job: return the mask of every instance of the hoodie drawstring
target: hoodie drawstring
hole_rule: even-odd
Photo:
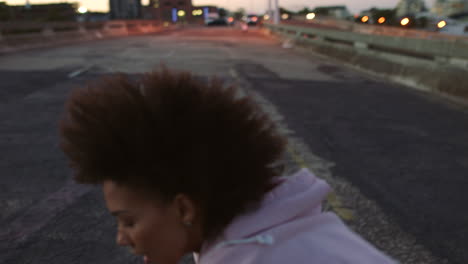
[[[231,245],[243,244],[254,243],[258,243],[264,245],[271,245],[274,243],[274,239],[272,235],[258,235],[253,237],[245,239],[233,240],[225,241],[218,244],[215,248],[218,248]]]

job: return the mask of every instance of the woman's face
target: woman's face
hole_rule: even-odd
[[[105,181],[103,184],[103,191],[108,210],[117,218],[118,225],[117,236],[117,244],[123,246],[127,246],[131,248],[134,254],[144,256],[147,263],[168,264],[176,264],[182,256],[194,250],[199,243],[197,238],[196,225],[193,225],[194,217],[194,213],[185,199],[185,197],[179,197],[169,204],[164,204],[148,198],[140,193],[118,184],[112,181]]]

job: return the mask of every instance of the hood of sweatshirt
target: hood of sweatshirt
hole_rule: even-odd
[[[330,189],[327,183],[316,177],[306,169],[302,169],[292,176],[279,178],[280,184],[274,189],[265,195],[259,207],[253,211],[235,218],[215,242],[203,244],[200,255],[195,254],[195,263],[206,264],[272,264],[293,263],[302,264],[311,263],[394,264],[395,262],[352,231],[332,212],[322,213],[321,206]]]
[[[257,235],[275,227],[291,221],[311,215],[320,214],[322,202],[326,197],[330,190],[329,185],[324,181],[318,178],[306,169],[302,169],[291,176],[282,177],[277,180],[281,181],[277,187],[265,195],[260,205],[257,210],[240,216],[234,219],[230,225],[226,228],[224,234],[214,242],[208,245],[204,245],[201,253],[205,252],[214,247],[220,247],[225,245],[251,243],[269,244],[273,243],[274,238],[269,236],[262,235],[257,237]]]

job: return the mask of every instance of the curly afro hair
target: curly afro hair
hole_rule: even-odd
[[[237,216],[258,205],[265,193],[274,188],[274,177],[281,175],[281,168],[274,166],[284,155],[286,139],[278,133],[274,123],[249,96],[240,96],[236,87],[224,87],[221,81],[215,79],[210,82],[204,82],[187,72],[176,72],[164,69],[145,74],[138,80],[132,80],[124,74],[111,75],[84,87],[73,90],[66,104],[64,116],[60,122],[61,148],[68,157],[76,180],[81,183],[99,184],[108,179],[158,197],[164,201],[169,201],[179,193],[184,193],[197,202],[202,210],[202,226],[204,239],[214,239]]]

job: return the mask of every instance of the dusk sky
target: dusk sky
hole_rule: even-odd
[[[336,5],[346,5],[351,13],[357,13],[362,10],[367,9],[374,6],[380,8],[392,8],[396,6],[399,0],[346,0],[278,0],[281,6],[293,10],[299,10],[306,6],[312,8],[317,6]],[[233,11],[241,7],[245,8],[247,12],[264,12],[267,7],[267,0],[257,1],[259,0],[192,0],[194,5],[205,5],[207,4],[216,5],[220,7],[224,7]],[[107,11],[109,0],[81,0],[77,1],[51,0],[30,0],[30,4],[42,3],[49,2],[47,3],[68,2],[78,2],[82,5],[93,11]],[[24,4],[26,0],[7,0],[7,4],[15,5]],[[426,0],[426,3],[430,8],[435,0]],[[144,4],[148,2],[148,0],[142,0]]]

